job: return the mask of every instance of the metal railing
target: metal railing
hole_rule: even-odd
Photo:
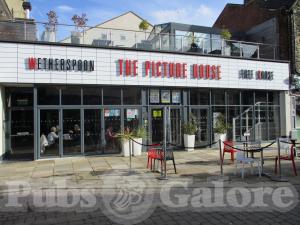
[[[70,44],[77,44],[101,47],[118,47],[135,49],[180,52],[191,52],[197,54],[203,54],[229,56],[244,58],[267,59],[276,59],[276,46],[266,44],[249,42],[200,37],[188,35],[173,35],[169,33],[155,33],[154,30],[151,32],[138,31],[93,27],[86,26],[81,29],[73,25],[57,24],[50,26],[46,23],[31,21],[0,21],[0,40],[8,40],[40,42],[48,42]]]
[[[261,130],[262,126],[261,119],[261,110],[260,108],[263,104],[263,106],[267,106],[267,103],[263,102],[258,102],[254,105],[248,108],[238,116],[233,118],[232,121],[232,135],[233,141],[236,141],[236,136],[237,136],[236,132],[237,124],[237,120],[239,120],[241,128],[239,136],[242,136],[243,133],[250,133],[250,137],[254,138],[255,139],[261,137]],[[252,125],[249,125],[249,121],[250,123]],[[245,130],[245,132],[242,131]],[[257,111],[257,116],[256,114]]]

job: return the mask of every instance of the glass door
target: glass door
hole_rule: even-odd
[[[104,118],[105,138],[105,146],[103,152],[104,153],[119,153],[120,151],[120,143],[116,135],[121,129],[121,110],[118,108],[105,108],[104,111]]]
[[[181,120],[182,122],[181,115],[181,109],[179,108],[170,108],[170,112],[169,114],[170,120],[169,118],[170,123],[169,130],[168,132],[170,136],[169,137],[170,142],[177,145],[181,145],[182,136],[181,127]]]
[[[40,121],[39,126],[40,133],[39,140],[40,145],[39,148],[39,156],[41,157],[56,156],[60,156],[59,147],[60,126],[59,125],[59,110],[55,109],[41,109],[39,112],[39,117]]]
[[[208,108],[193,108],[192,107],[191,112],[196,118],[198,126],[198,130],[195,137],[195,145],[204,145],[209,143],[209,129],[208,116],[209,116],[208,112]]]
[[[157,143],[163,141],[163,133],[164,127],[163,114],[163,108],[152,108],[151,111],[151,130],[150,134],[151,134],[152,143]]]
[[[84,152],[89,154],[96,153],[100,153],[101,147],[102,146],[103,146],[101,135],[102,135],[101,128],[102,123],[101,122],[101,110],[99,109],[85,109],[84,112]]]
[[[76,155],[81,154],[81,131],[80,127],[81,121],[80,109],[63,109],[63,117],[62,121],[63,125],[63,154],[66,155]]]

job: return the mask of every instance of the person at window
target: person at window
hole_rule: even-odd
[[[113,131],[113,127],[110,125],[106,131],[105,136],[106,142],[108,146],[114,148],[115,146],[115,137],[116,137]]]
[[[54,144],[59,137],[56,132],[57,132],[57,128],[55,127],[51,127],[51,131],[48,135],[47,137],[48,143],[48,145],[50,145]]]

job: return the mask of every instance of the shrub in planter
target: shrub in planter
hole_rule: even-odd
[[[136,156],[141,155],[142,149],[142,145],[138,144],[139,143],[143,144],[142,143],[144,138],[145,140],[148,137],[146,128],[142,127],[137,127],[139,128],[134,129],[132,133],[133,140],[136,142],[133,142],[133,152],[134,156]]]
[[[123,130],[121,130],[118,134],[117,132],[117,137],[120,138],[121,144],[122,154],[125,158],[126,157],[130,156],[130,139],[134,138],[133,137],[132,133],[129,130],[125,129]]]
[[[186,123],[183,124],[182,129],[183,127],[184,141],[184,145],[186,150],[188,151],[192,151],[194,150],[195,140],[195,135],[198,129],[196,121],[194,117],[192,116],[191,115],[191,120]]]
[[[216,118],[216,119],[214,127],[214,137],[215,141],[221,139],[221,141],[225,141],[226,139],[227,129],[228,131],[229,127],[226,123],[224,115],[220,113]],[[224,146],[222,142],[221,145],[222,150]],[[218,146],[217,144],[216,146]]]

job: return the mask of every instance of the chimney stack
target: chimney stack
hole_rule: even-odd
[[[30,19],[30,14],[31,8],[32,10],[31,3],[29,1],[25,0],[22,5],[24,10],[25,10],[26,15],[26,19]]]

